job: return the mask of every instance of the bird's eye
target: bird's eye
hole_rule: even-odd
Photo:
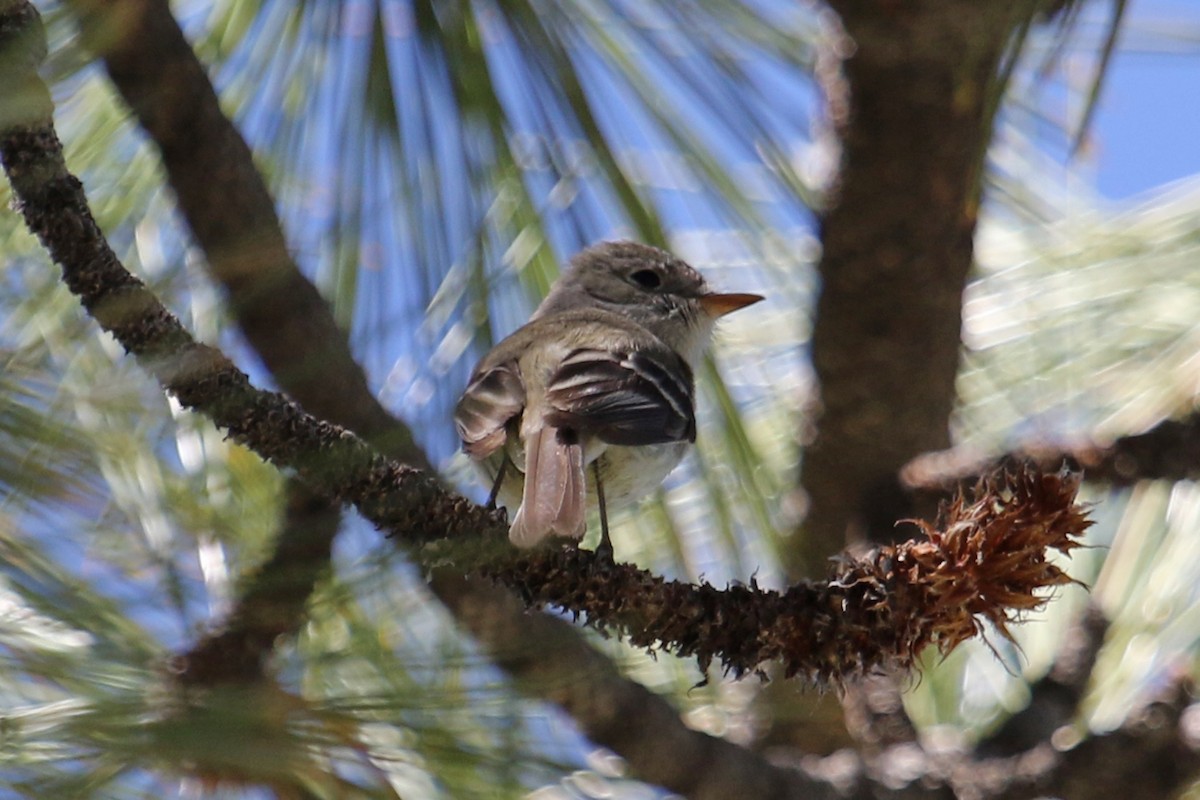
[[[632,272],[628,277],[639,286],[645,289],[657,289],[661,284],[661,279],[659,275],[656,271],[648,269],[643,269]]]

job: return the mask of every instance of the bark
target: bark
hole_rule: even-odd
[[[1117,486],[1128,486],[1143,480],[1194,480],[1200,477],[1200,414],[1192,413],[1178,419],[1164,419],[1143,432],[1118,437],[1110,441],[1086,441],[1067,444],[1031,441],[1009,453],[998,456],[983,454],[966,447],[925,454],[914,459],[902,471],[903,482],[915,490],[944,490],[948,487],[970,481],[994,469],[997,464],[1031,462],[1046,468],[1056,468],[1064,464],[1084,471],[1089,481]]]
[[[855,47],[843,66],[849,94],[848,111],[838,122],[844,150],[842,167],[830,210],[821,219],[823,254],[819,267],[822,286],[814,317],[812,357],[822,395],[816,437],[804,451],[800,480],[811,505],[790,564],[792,576],[812,574],[851,537],[891,542],[897,535],[896,520],[914,516],[909,499],[897,481],[900,468],[917,454],[946,447],[959,355],[962,294],[971,263],[982,158],[990,137],[989,98],[996,69],[1016,16],[1011,3],[994,0],[923,0],[901,3],[838,0],[832,3]]]

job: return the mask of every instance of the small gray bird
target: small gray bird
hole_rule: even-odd
[[[683,261],[660,249],[629,241],[601,243],[578,254],[527,323],[505,339],[480,361],[453,415],[463,447],[493,487],[488,502],[519,507],[510,525],[510,540],[525,549],[551,536],[579,539],[584,535],[587,507],[599,508],[602,530],[601,551],[611,559],[606,506],[627,504],[651,492],[679,462],[696,435],[693,369],[706,349],[717,318],[764,299],[756,294],[713,293],[700,274]],[[590,466],[594,485],[588,490],[586,475]]]

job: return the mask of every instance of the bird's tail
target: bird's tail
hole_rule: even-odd
[[[574,431],[547,426],[527,436],[525,444],[526,464],[522,503],[511,524],[510,539],[517,547],[531,548],[548,536],[582,538],[585,530],[585,478],[582,445]]]

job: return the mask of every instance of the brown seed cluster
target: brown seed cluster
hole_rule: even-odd
[[[991,622],[1004,637],[1012,639],[1007,626],[1023,612],[1041,607],[1047,598],[1037,590],[1072,583],[1072,579],[1051,560],[1050,551],[1065,553],[1080,545],[1079,537],[1091,524],[1084,507],[1075,502],[1081,475],[1069,473],[1045,473],[1029,465],[993,475],[980,480],[970,501],[960,494],[943,512],[937,525],[916,521],[928,540],[912,542],[897,548],[895,572],[913,592],[909,606],[900,607],[912,629],[915,645],[937,644],[944,654],[979,631],[981,619]]]

